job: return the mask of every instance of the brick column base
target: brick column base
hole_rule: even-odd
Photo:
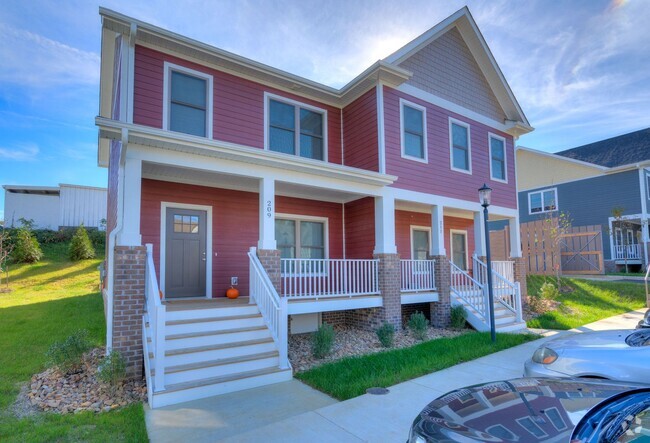
[[[450,296],[450,285],[451,279],[449,258],[443,255],[441,256],[432,256],[431,259],[435,260],[434,269],[436,286],[439,297],[438,302],[430,303],[430,314],[431,322],[434,327],[442,328],[450,326],[451,305]]]
[[[134,378],[143,376],[142,320],[144,312],[145,298],[145,280],[146,250],[145,246],[116,246],[114,251],[113,318],[113,327],[112,348],[120,352],[126,362],[127,376]]]
[[[281,296],[281,259],[280,251],[276,249],[269,250],[263,249],[258,249],[257,254],[260,262],[266,271],[269,278],[280,296]]]
[[[522,303],[524,308],[526,307],[527,293],[527,266],[524,257],[519,257],[517,258],[513,258],[514,264],[514,277],[515,281],[520,283]]]
[[[400,280],[401,274],[399,254],[375,254],[374,258],[379,260],[378,271],[379,289],[383,299],[383,307],[379,309],[379,315],[381,318],[381,323],[386,322],[390,323],[398,330],[402,329],[401,306],[401,284]]]

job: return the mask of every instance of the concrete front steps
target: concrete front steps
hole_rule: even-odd
[[[279,354],[272,336],[255,304],[212,302],[195,302],[167,304],[165,339],[165,390],[153,392],[150,407],[155,408],[290,380],[292,376],[292,369],[279,369]],[[155,358],[151,344],[150,332],[147,326],[146,330],[149,346],[148,365],[151,369],[146,382],[151,383],[155,374]]]
[[[525,321],[517,322],[515,314],[504,306],[499,302],[495,302],[494,307],[495,323],[497,332],[517,332],[527,328]],[[478,314],[476,310],[459,298],[452,292],[451,295],[451,301],[452,305],[460,305],[464,306],[467,314],[467,321],[475,330],[484,332],[490,330],[489,321],[485,322]]]

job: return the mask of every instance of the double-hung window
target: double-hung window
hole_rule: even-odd
[[[429,241],[430,234],[430,230],[421,228],[412,228],[412,258],[415,260],[427,260],[430,250],[430,239]]]
[[[401,135],[402,157],[418,161],[427,162],[427,147],[426,124],[426,108],[400,99],[400,113]]]
[[[469,125],[458,120],[450,119],[450,140],[451,162],[451,169],[454,170],[471,174],[472,170],[471,165],[471,153],[470,130]]]
[[[211,137],[212,127],[211,117],[212,91],[212,77],[204,73],[168,63],[165,63],[164,108],[164,129],[204,137]]]
[[[507,182],[507,170],[506,153],[505,138],[493,134],[489,134],[490,167],[490,174],[492,180]]]
[[[557,188],[550,189],[547,189],[528,193],[529,201],[529,214],[542,213],[555,211],[558,207],[557,198]]]
[[[280,98],[268,97],[268,150],[320,160],[326,160],[326,111]]]
[[[281,258],[325,259],[325,221],[319,221],[282,218],[277,218],[275,221],[275,234],[278,248],[281,254]]]

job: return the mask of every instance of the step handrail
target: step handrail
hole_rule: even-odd
[[[483,322],[488,323],[488,315],[489,315],[487,298],[485,288],[479,281],[475,279],[455,264],[450,261],[450,273],[451,281],[450,288],[458,298],[465,302],[470,307],[474,309]],[[476,293],[480,293],[479,297],[472,295]]]
[[[492,285],[496,301],[515,314],[517,321],[522,321],[523,315],[521,301],[521,291],[519,282],[513,282],[508,279],[493,269],[492,272]],[[477,256],[473,256],[473,265],[474,273],[482,285],[487,285],[487,264],[479,260]]]
[[[256,303],[266,324],[269,329],[279,351],[279,367],[283,369],[289,368],[290,364],[288,358],[288,307],[287,298],[279,296],[266,271],[257,256],[256,248],[252,247],[248,252],[249,262],[249,295],[250,303]]]
[[[153,392],[162,392],[165,388],[164,374],[165,370],[165,337],[166,307],[162,303],[153,258],[153,248],[152,244],[146,244],[145,287],[145,310],[144,321],[148,322],[151,333],[151,346],[154,356],[154,369]],[[147,345],[142,348],[147,352],[144,357],[149,358],[148,350],[149,346]],[[143,345],[147,340],[146,335],[142,335]],[[146,374],[148,379],[150,374]]]

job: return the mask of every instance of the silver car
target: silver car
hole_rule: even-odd
[[[636,327],[637,329],[644,328],[650,328],[650,309],[648,309],[645,314],[643,319],[639,321]]]
[[[554,339],[547,342],[536,350],[531,359],[526,362],[524,374],[530,377],[583,377],[598,378],[650,384],[650,329],[638,329],[634,330],[616,330],[580,333]]]

